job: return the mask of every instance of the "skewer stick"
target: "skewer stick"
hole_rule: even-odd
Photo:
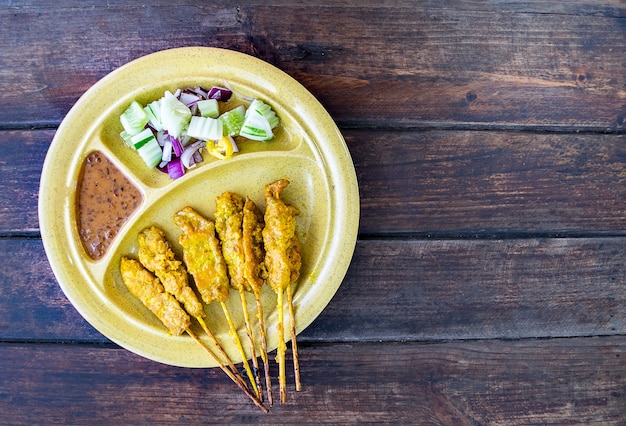
[[[259,391],[256,385],[254,375],[247,360],[247,356],[240,341],[239,336],[233,322],[225,302],[220,302],[226,318],[229,325],[231,335],[240,353],[243,360],[244,367],[254,391],[257,396],[259,396]]]
[[[221,356],[225,359],[228,366],[234,374],[239,375],[238,371],[234,365],[230,358],[225,352],[223,348],[217,339],[208,327],[206,323],[202,317],[195,317],[200,324],[202,328],[208,336],[213,344],[216,346]]]
[[[286,403],[286,385],[285,362],[285,357],[286,347],[284,337],[284,325],[283,302],[283,291],[281,288],[277,293],[277,301],[278,323],[277,325],[278,335],[277,360],[279,368],[279,381],[280,399],[282,404]]]
[[[139,261],[122,256],[120,264],[120,270],[124,283],[130,292],[136,297],[159,319],[172,335],[180,335],[186,332],[207,352],[220,367],[253,401],[257,405],[265,412],[269,411],[251,391],[245,384],[242,378],[231,371],[224,364],[193,332],[190,328],[191,321],[189,316],[176,299],[170,294],[166,292],[160,280],[145,268]]]
[[[261,296],[259,291],[255,290],[254,292],[256,300],[257,306],[257,317],[259,322],[259,326],[261,335],[261,349],[262,347],[261,355],[264,365],[265,379],[268,398],[268,401],[271,407],[273,404],[273,399],[271,381],[271,377],[269,367],[269,362],[267,352],[267,344],[266,331],[262,306]]]
[[[293,356],[293,361],[295,380],[295,385],[296,391],[300,391],[301,387],[299,365],[298,352],[296,339],[295,318],[293,306],[293,299],[292,288],[290,284],[287,288],[287,295],[290,318],[290,326],[291,340]]]
[[[258,397],[253,394],[240,377],[234,375],[232,371],[223,364],[219,359],[199,338],[193,331],[186,327],[186,332],[219,364],[221,369],[235,382],[258,407],[266,413],[270,411],[262,403],[258,398]]]
[[[257,387],[259,391],[259,397],[263,400],[262,396],[263,394],[257,355],[256,356],[256,352],[253,332],[251,327],[250,322],[246,297],[244,288],[240,287],[239,291],[245,323],[246,328],[246,332],[248,336],[250,345],[251,355],[254,370],[253,370],[256,383]]]

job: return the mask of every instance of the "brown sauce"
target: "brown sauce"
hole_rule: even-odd
[[[95,260],[102,258],[122,226],[141,203],[142,199],[141,193],[104,154],[99,151],[93,151],[85,158],[77,187],[77,217],[79,234],[84,248],[89,256]]]

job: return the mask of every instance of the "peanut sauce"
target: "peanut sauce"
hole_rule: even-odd
[[[79,234],[84,248],[90,257],[95,260],[102,258],[122,226],[130,216],[139,206],[142,200],[142,194],[104,154],[99,151],[93,151],[85,158],[77,187],[77,217]]]

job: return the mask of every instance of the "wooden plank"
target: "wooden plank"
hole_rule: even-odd
[[[378,341],[429,341],[445,339],[528,338],[626,334],[626,266],[623,261],[626,244],[625,238],[567,239],[358,241],[354,258],[346,277],[334,298],[319,317],[300,336],[302,342],[344,341],[349,342]],[[0,341],[54,341],[109,342],[82,319],[62,293],[47,263],[40,240],[34,239],[0,239],[0,252],[4,253],[3,266],[0,272]]]
[[[31,234],[39,232],[38,211],[38,195],[42,168],[49,145],[54,135],[54,130],[38,130],[34,131],[0,131],[0,147],[3,152],[0,162],[0,234]]]
[[[484,2],[473,0],[441,0],[437,1],[421,2],[420,7],[431,9],[448,9],[453,8],[458,11],[501,11],[508,12],[557,13],[563,15],[626,17],[626,8],[622,0],[604,0],[600,2],[592,0],[572,0],[565,5],[561,2],[550,0],[527,0],[515,2],[508,0],[496,0],[488,2]],[[94,9],[105,10],[112,7],[141,8],[172,6],[167,0],[155,0],[148,4],[140,5],[123,0],[110,0],[105,4],[97,0],[60,0],[54,4],[41,0],[12,0],[0,5],[16,9],[37,8],[38,10],[53,9],[73,10],[77,8],[88,6]],[[370,8],[374,7],[394,8],[407,6],[407,0],[326,0],[318,3],[321,7]],[[265,0],[246,0],[238,3],[248,7],[252,6],[267,5]],[[293,6],[293,0],[273,0],[270,6]],[[175,5],[182,7],[197,6],[197,2],[193,0],[179,0]],[[211,3],[223,7],[232,4],[229,0],[215,0]]]
[[[568,134],[468,131],[385,131],[345,129],[344,133],[357,173],[361,200],[360,233],[368,235],[384,234],[456,236],[460,235],[561,234],[623,234],[626,224],[624,201],[626,197],[626,135]],[[37,204],[41,168],[54,130],[27,130],[21,131],[0,131],[0,144],[4,154],[0,162],[0,234],[36,233],[38,229]]]
[[[219,370],[189,369],[170,367],[140,358],[124,350],[70,345],[0,344],[0,363],[4,366],[0,379],[0,417],[9,424],[88,424],[159,424],[163,423],[206,424],[276,423],[295,424],[322,422],[336,424],[375,423],[414,423],[467,425],[486,424],[588,424],[617,425],[626,422],[624,399],[626,395],[626,337],[616,336],[609,338],[590,338],[508,341],[451,342],[431,344],[347,344],[305,345],[300,350],[303,390],[297,394],[290,387],[287,405],[274,405],[269,414],[264,414],[250,403],[237,387]]]
[[[3,238],[0,242],[0,250],[3,254],[3,266],[0,270],[0,300],[4,300],[0,307],[0,341],[9,340],[30,341],[34,340],[55,341],[84,341],[109,342],[105,338],[88,324],[78,313],[63,293],[54,276],[45,254],[41,240],[37,239]]]
[[[626,197],[626,140],[624,135],[570,134],[499,132],[459,132],[455,131],[403,132],[357,130],[344,132],[357,170],[361,201],[360,232],[364,234],[387,233],[469,235],[473,234],[622,232],[626,227],[626,217],[623,201]]]
[[[626,116],[624,68],[626,37],[623,27],[624,8],[621,2],[608,2],[600,6],[581,1],[565,8],[561,2],[525,2],[520,5],[506,1],[488,3],[465,1],[416,5],[410,2],[387,2],[384,14],[376,5],[349,7],[334,2],[324,8],[314,4],[266,6],[256,1],[235,6],[212,2],[206,5],[168,4],[150,7],[122,2],[107,4],[106,9],[69,2],[63,7],[27,7],[30,2],[0,9],[0,26],[4,33],[0,40],[0,85],[6,100],[0,105],[1,127],[49,126],[58,124],[79,96],[105,74],[135,58],[162,49],[193,45],[222,47],[256,55],[298,79],[318,97],[340,124],[348,126],[461,127],[623,131]],[[84,40],[84,34],[96,34],[88,44]],[[171,31],[183,22],[186,31]],[[136,25],[148,21],[150,26]]]
[[[346,278],[331,303],[304,334],[303,338],[318,341],[333,339],[344,341],[383,341],[546,337],[624,334],[626,330],[626,270],[623,259],[626,242],[625,238],[595,239],[573,239],[376,241],[360,241]]]

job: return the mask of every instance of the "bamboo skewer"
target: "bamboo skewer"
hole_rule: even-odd
[[[277,357],[277,361],[279,368],[279,388],[280,400],[282,404],[286,403],[286,384],[285,361],[286,344],[284,338],[284,323],[283,300],[283,292],[282,289],[277,292],[277,304],[278,322],[277,326],[278,338]]]
[[[266,381],[266,392],[268,396],[268,401],[270,406],[274,405],[273,404],[273,398],[271,380],[271,376],[269,368],[269,361],[267,353],[267,341],[265,324],[263,316],[263,311],[261,297],[259,292],[255,290],[254,292],[257,306],[257,316],[259,323],[260,332],[261,336],[261,357],[264,364],[264,372]]]
[[[296,391],[301,391],[301,386],[298,353],[296,338],[295,319],[294,311],[293,306],[293,291],[291,285],[286,288],[287,295],[288,305],[290,317],[290,327],[291,341],[293,356],[293,361],[295,381],[295,387]]]
[[[244,321],[250,345],[251,358],[253,365],[254,376],[256,381],[257,388],[259,389],[261,400],[263,395],[258,360],[256,352],[254,336],[250,321],[245,291],[243,288],[239,288],[239,293],[241,301],[244,318]]]
[[[296,374],[296,391],[301,389],[297,356],[297,347],[295,341],[295,318],[293,314],[291,287],[299,278],[301,263],[301,246],[296,233],[296,221],[295,217],[299,212],[295,207],[287,205],[281,200],[281,192],[291,183],[285,179],[280,179],[265,186],[265,192],[266,208],[264,218],[265,226],[262,233],[265,250],[265,265],[267,272],[267,281],[277,295],[277,303],[278,323],[277,327],[278,335],[277,361],[279,365],[279,382],[281,403],[286,403],[285,351],[286,347],[284,334],[285,330],[284,311],[284,292],[286,291],[289,305],[288,309],[290,314],[290,329],[294,351],[294,370]]]
[[[241,377],[241,376],[236,375],[220,361],[216,355],[197,337],[188,327],[185,331],[217,362],[222,370],[235,382],[254,403],[258,407],[266,413],[270,411],[262,403],[258,397],[249,389]]]
[[[260,396],[259,390],[247,360],[247,356],[243,348],[229,311],[225,303],[230,294],[229,281],[227,267],[222,254],[220,243],[215,234],[215,223],[202,216],[191,207],[187,206],[176,213],[174,217],[174,222],[183,232],[179,238],[179,242],[183,248],[183,255],[189,271],[194,278],[196,285],[204,303],[209,304],[216,300],[220,302],[229,326],[230,334],[240,354],[248,377],[256,395]]]
[[[224,193],[218,204],[219,219],[215,223],[202,217],[189,206],[176,213],[174,220],[184,233],[179,237],[186,265],[176,259],[162,231],[140,233],[139,265],[145,271],[140,271],[141,279],[128,275],[131,282],[128,287],[153,312],[175,336],[185,332],[207,352],[223,371],[265,412],[270,411],[262,404],[263,393],[254,335],[250,320],[245,291],[254,293],[260,331],[261,355],[264,365],[265,381],[269,403],[273,404],[271,378],[267,350],[267,330],[265,326],[261,296],[261,287],[266,281],[276,293],[278,322],[277,326],[278,340],[277,355],[280,402],[286,403],[286,374],[285,309],[288,312],[296,392],[301,390],[301,384],[292,287],[299,277],[301,264],[301,246],[295,231],[297,209],[282,202],[279,195],[290,182],[282,179],[265,186],[266,210],[264,216],[248,198],[244,208],[241,197],[233,193]],[[187,272],[191,273],[204,303],[219,301],[229,327],[229,333],[240,355],[250,383],[249,387],[204,320],[204,309],[187,282]],[[230,286],[237,290],[240,297],[246,332],[249,340],[253,371],[226,303]],[[216,355],[190,328],[189,314],[195,317],[223,359]],[[157,276],[145,278],[143,272],[150,274],[149,269]],[[215,234],[220,234],[221,242]],[[140,289],[145,284],[147,289]]]
[[[244,367],[254,391],[257,396],[260,397],[259,389],[253,373],[247,360],[247,356],[243,347],[237,331],[232,320],[230,313],[225,303],[226,302],[220,302],[229,326],[230,330],[230,334],[239,351],[242,358]]]
[[[238,371],[230,358],[226,353],[220,343],[208,327],[206,323],[203,318],[197,316],[197,320],[205,332],[209,337],[211,341],[217,348],[221,355],[225,360],[232,372],[239,375]]]
[[[276,297],[278,345],[277,356],[280,403],[286,403],[286,328],[285,310],[289,316],[289,332],[293,354],[293,365],[296,391],[301,391],[301,383],[296,333],[296,322],[292,287],[298,280],[301,264],[301,247],[296,231],[297,208],[285,204],[280,198],[282,190],[289,185],[289,181],[282,179],[265,186],[266,211],[263,215],[248,198],[244,207],[242,198],[236,194],[227,192],[217,199],[216,222],[206,219],[188,206],[175,213],[174,222],[184,231],[178,239],[183,248],[184,263],[176,260],[162,232],[140,233],[140,261],[162,281],[166,292],[176,303],[180,302],[191,316],[196,318],[224,360],[219,357],[189,329],[189,324],[182,327],[179,318],[175,329],[177,333],[187,332],[247,394],[256,404],[267,412],[262,403],[263,394],[253,329],[251,325],[245,291],[254,293],[258,321],[260,330],[261,354],[264,365],[265,381],[269,403],[273,404],[271,378],[267,350],[267,330],[265,326],[261,296],[261,288],[265,282],[274,290]],[[187,282],[187,271],[191,274],[204,303],[219,301],[229,327],[229,334],[239,353],[251,386],[248,386],[204,320],[204,309]],[[239,293],[246,333],[250,344],[250,353],[254,370],[250,366],[247,355],[226,303],[232,286]]]
[[[166,291],[176,298],[184,307],[187,312],[197,320],[226,361],[233,372],[238,372],[219,342],[207,326],[204,320],[205,313],[202,305],[189,285],[187,270],[182,262],[177,259],[162,229],[152,226],[142,230],[138,236],[139,248],[138,255],[141,263],[159,278]]]
[[[217,362],[220,367],[246,394],[260,408],[265,412],[269,411],[245,384],[241,376],[229,369],[193,332],[189,327],[191,323],[189,315],[181,306],[175,297],[166,291],[160,280],[156,277],[138,261],[124,257],[120,264],[120,270],[124,283],[130,292],[136,297],[159,319],[172,335],[180,335],[185,331]]]
[[[263,394],[253,332],[250,322],[245,292],[251,285],[248,274],[251,259],[247,259],[247,249],[244,245],[245,234],[249,229],[244,230],[244,199],[238,194],[227,191],[216,197],[215,230],[221,242],[222,255],[226,263],[229,277],[229,285],[239,293],[246,331],[249,342],[251,358],[254,369],[253,373],[254,379],[250,378],[255,384],[258,396]]]
[[[246,197],[245,203],[243,203],[242,226],[242,244],[244,263],[243,273],[246,284],[244,289],[253,293],[255,298],[261,345],[261,356],[264,367],[265,383],[267,396],[270,406],[273,405],[273,398],[270,369],[267,351],[267,341],[265,324],[261,296],[261,290],[264,283],[263,275],[265,275],[264,261],[265,253],[263,246],[263,241],[262,232],[264,224],[263,215],[256,205],[250,198]]]

